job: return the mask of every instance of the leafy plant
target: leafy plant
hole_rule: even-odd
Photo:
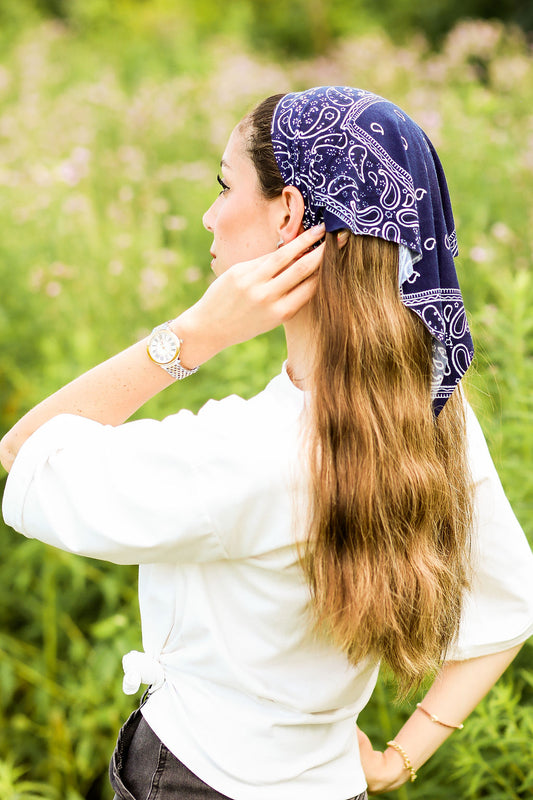
[[[27,770],[20,766],[16,766],[12,760],[0,760],[0,796],[6,800],[56,800],[59,796],[46,785],[36,782],[24,780],[24,776]]]

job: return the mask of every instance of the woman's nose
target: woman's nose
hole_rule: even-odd
[[[202,218],[202,222],[205,229],[211,233],[213,233],[215,218],[214,207],[216,203],[216,199],[215,201],[208,209],[204,214]]]

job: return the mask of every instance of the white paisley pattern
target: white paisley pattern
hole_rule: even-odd
[[[434,371],[432,384],[435,412],[440,411],[472,360],[473,346],[453,260],[458,253],[453,217],[444,173],[437,155],[427,136],[401,109],[383,98],[369,92],[349,87],[318,87],[307,91],[285,95],[274,111],[271,134],[275,157],[285,184],[296,186],[302,193],[305,205],[304,227],[324,221],[329,232],[347,227],[357,234],[376,236],[409,248],[416,269],[402,273],[401,300],[420,317],[434,338]]]

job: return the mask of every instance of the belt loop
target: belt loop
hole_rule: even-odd
[[[147,701],[150,693],[151,686],[148,686],[148,687],[143,694],[143,695],[140,702],[139,709],[141,709]]]

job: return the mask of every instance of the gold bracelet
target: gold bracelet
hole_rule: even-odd
[[[436,715],[432,714],[425,709],[421,704],[417,702],[416,707],[421,711],[433,722],[447,728],[461,730],[464,728],[464,724],[457,725],[446,723],[440,720]]]
[[[392,740],[387,742],[387,746],[392,748],[398,752],[402,756],[404,763],[404,768],[410,772],[410,781],[413,782],[417,779],[417,774],[411,763],[411,762],[407,754],[401,745],[394,740]]]

